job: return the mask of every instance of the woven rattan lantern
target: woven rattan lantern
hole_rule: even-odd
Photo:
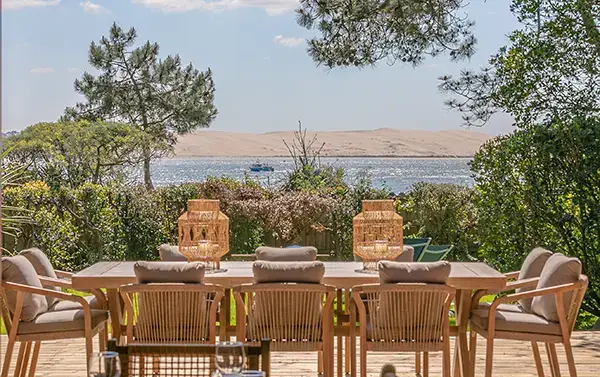
[[[178,220],[178,228],[179,252],[185,256],[190,261],[206,261],[209,268],[220,269],[220,259],[229,252],[229,220],[227,216],[220,211],[219,200],[201,200],[188,200],[188,211],[182,214]]]
[[[365,270],[376,270],[377,262],[381,260],[393,260],[402,254],[403,250],[403,218],[395,212],[393,200],[366,200],[362,202],[363,212],[354,217],[353,222],[353,253],[362,258]]]

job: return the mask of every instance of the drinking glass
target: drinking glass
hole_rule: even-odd
[[[216,362],[216,366],[223,376],[239,376],[243,369],[245,361],[244,346],[242,342],[219,342],[216,346],[216,352],[215,356]]]
[[[92,354],[89,365],[89,369],[88,373],[89,377],[121,377],[121,367],[119,357],[117,352],[104,351],[106,352],[101,352]]]

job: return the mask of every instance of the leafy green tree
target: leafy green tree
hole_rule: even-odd
[[[554,251],[577,257],[582,261],[583,270],[590,280],[590,285],[582,308],[600,317],[600,235],[598,223],[600,216],[600,150],[597,145],[600,138],[600,118],[586,118],[564,122],[544,123],[519,130],[510,135],[494,139],[485,144],[475,157],[471,167],[476,174],[475,200],[478,211],[477,225],[481,244],[480,252],[488,262],[505,271],[518,269],[528,252],[535,246],[545,246]]]
[[[511,33],[509,37],[510,43],[489,59],[489,65],[478,72],[464,70],[457,79],[450,76],[442,77],[441,90],[455,97],[446,102],[450,107],[462,111],[465,124],[471,126],[483,126],[496,112],[505,112],[514,117],[517,126],[553,119],[569,120],[600,114],[600,3],[594,0],[513,0],[511,10],[522,24],[522,28]]]
[[[7,152],[6,159],[9,164],[23,166],[28,170],[32,179],[42,180],[56,187],[64,184],[74,188],[84,183],[104,183],[121,175],[124,167],[137,166],[145,157],[144,150],[150,144],[155,151],[167,149],[167,145],[156,145],[154,140],[140,130],[125,124],[81,121],[62,123],[40,123],[29,127],[6,141]]]
[[[391,64],[398,62],[419,65],[427,56],[435,56],[447,52],[453,61],[473,56],[476,39],[472,33],[473,22],[460,13],[465,5],[465,0],[423,0],[415,1],[393,0],[335,0],[331,1],[311,0],[301,0],[300,7],[297,11],[299,24],[304,27],[318,30],[320,36],[309,41],[308,53],[318,64],[322,64],[330,68],[341,66],[353,66],[362,67],[372,65],[384,59]]]
[[[147,188],[152,188],[150,169],[151,160],[164,154],[163,144],[173,147],[178,136],[209,126],[218,113],[213,103],[215,89],[210,69],[202,72],[194,68],[192,64],[183,67],[179,55],[159,59],[159,44],[147,42],[139,47],[133,47],[138,34],[133,27],[126,32],[115,23],[111,28],[108,37],[102,37],[99,43],[92,42],[89,51],[89,61],[92,66],[101,72],[98,77],[86,72],[81,79],[75,80],[75,90],[86,97],[86,101],[65,109],[65,118],[73,119],[99,120],[127,123],[147,134],[155,141],[146,145],[144,149],[144,181]],[[152,146],[161,146],[153,150]]]

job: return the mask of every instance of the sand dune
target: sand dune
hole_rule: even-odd
[[[321,155],[328,156],[355,156],[450,157],[471,157],[485,141],[491,139],[489,135],[479,132],[467,130],[427,131],[392,129],[387,128],[374,130],[329,132],[317,132],[318,140],[317,144],[326,143]],[[282,140],[291,143],[293,139],[293,131],[272,132],[261,134],[234,133],[215,131],[200,131],[179,138],[178,142],[175,148],[175,155],[181,157],[214,157],[237,156],[258,157],[287,156],[288,152]],[[307,136],[312,137],[315,133],[309,131]]]

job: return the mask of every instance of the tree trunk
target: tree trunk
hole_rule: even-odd
[[[150,164],[151,160],[149,156],[144,157],[144,182],[147,190],[153,190],[153,185],[151,177]]]

